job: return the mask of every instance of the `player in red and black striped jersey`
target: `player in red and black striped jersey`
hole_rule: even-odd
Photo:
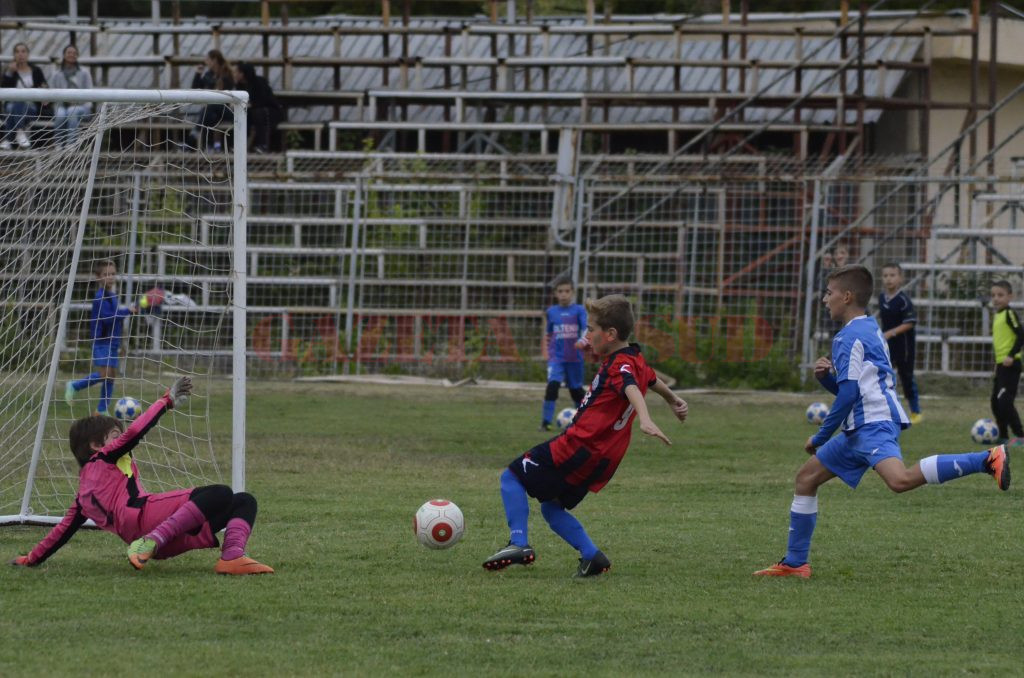
[[[587,300],[587,341],[603,362],[571,425],[559,436],[533,448],[513,461],[501,476],[501,492],[510,532],[510,543],[482,563],[486,569],[497,570],[513,564],[530,564],[536,558],[527,538],[529,508],[528,495],[540,501],[542,514],[552,530],[580,552],[580,564],[575,576],[582,577],[601,574],[610,568],[610,561],[593,543],[578,520],[569,513],[589,492],[598,492],[608,483],[628,449],[633,420],[638,419],[641,431],[671,445],[669,440],[650,418],[644,398],[649,389],[663,397],[680,421],[684,421],[688,411],[687,403],[676,396],[656,375],[642,356],[639,346],[626,341],[635,324],[631,304],[623,295],[610,295],[597,300]]]

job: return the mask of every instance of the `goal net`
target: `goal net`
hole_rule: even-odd
[[[51,119],[32,117],[31,99],[39,90],[0,89],[0,108],[9,127],[0,154],[0,398],[0,524],[58,522],[74,498],[80,470],[68,447],[68,427],[77,419],[105,411],[115,417],[122,397],[149,406],[178,376],[191,375],[195,395],[180,409],[163,417],[134,452],[147,493],[227,481],[238,490],[244,485],[246,124],[244,93],[188,91],[46,90],[55,111],[81,114],[81,124],[72,130],[59,115]],[[29,117],[15,121],[27,102]]]

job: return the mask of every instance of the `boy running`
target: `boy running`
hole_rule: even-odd
[[[755,572],[755,576],[791,576],[810,578],[811,570],[808,560],[810,544],[817,518],[817,489],[836,476],[855,489],[868,468],[874,468],[889,488],[898,493],[909,491],[927,483],[936,484],[980,472],[993,474],[1000,490],[1008,490],[1010,483],[1009,457],[1003,444],[981,452],[928,456],[909,468],[904,466],[898,440],[901,431],[910,425],[894,391],[893,373],[886,344],[875,320],[865,314],[873,289],[873,279],[869,270],[858,264],[838,269],[829,275],[823,301],[833,319],[843,326],[832,341],[832,358],[820,357],[815,366],[815,376],[836,398],[818,433],[807,440],[803,449],[812,457],[798,470],[795,482],[795,495],[791,506],[788,548],[785,557],[775,565]],[[841,424],[843,430],[838,436],[831,436]]]

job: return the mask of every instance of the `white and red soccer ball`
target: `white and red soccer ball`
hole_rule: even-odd
[[[446,549],[456,544],[463,536],[465,525],[463,514],[457,505],[447,499],[434,499],[425,503],[419,508],[414,517],[414,531],[420,544],[432,549]]]

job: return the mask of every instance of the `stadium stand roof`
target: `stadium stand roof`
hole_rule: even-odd
[[[287,48],[289,57],[340,57],[344,59],[375,59],[402,56],[402,38],[407,39],[407,58],[445,59],[445,27],[450,33],[450,58],[493,58],[492,35],[485,31],[460,33],[466,20],[413,18],[409,28],[435,30],[389,36],[389,55],[384,55],[381,35],[358,31],[381,27],[379,19],[340,15],[290,21]],[[672,34],[634,36],[614,35],[592,39],[591,56],[709,62],[708,66],[684,66],[679,92],[721,92],[721,67],[709,63],[723,60],[719,36],[687,36],[678,55]],[[647,66],[628,72],[624,66],[592,66],[551,65],[547,91],[674,93],[674,66]],[[162,35],[155,55],[153,34],[138,30],[152,24],[135,20],[103,21],[95,37],[97,55],[89,54],[88,40],[78,39],[85,63],[89,57],[150,58],[174,54],[171,34]],[[542,40],[534,34],[527,52],[527,35],[497,35],[497,56],[563,58],[588,56],[587,35],[552,31]],[[219,35],[220,49],[231,60],[262,59],[266,39],[271,54],[282,54],[282,36],[224,32]],[[0,45],[5,53],[16,40],[29,43],[34,58],[57,56],[67,41],[67,32],[27,28],[0,31]],[[214,46],[212,35],[202,28],[259,26],[257,20],[220,19],[208,22],[184,22],[182,28],[195,27],[196,32],[179,31],[177,57],[199,57]],[[919,37],[867,37],[865,63],[912,61],[922,47]],[[797,60],[796,38],[752,35],[747,40],[747,61],[776,62]],[[394,76],[386,85],[381,65],[361,65],[342,68],[340,90],[357,91],[396,89]],[[672,106],[646,105],[609,107],[607,122],[621,124],[674,121]],[[163,65],[136,63],[109,68],[106,86],[121,88],[153,88],[154,72]],[[311,91],[334,89],[333,70],[330,66],[294,65],[288,90]],[[894,68],[883,76],[875,69],[864,69],[865,96],[890,98],[894,95],[908,71]],[[579,107],[534,107],[517,111],[521,121],[566,124],[581,122]],[[328,105],[290,110],[290,121],[330,120],[357,121],[360,114],[354,107],[340,109],[337,117]],[[842,85],[834,69],[809,67],[801,73],[805,93],[826,80],[817,94],[839,94]],[[491,90],[491,65],[466,65],[466,82],[456,88],[476,92]],[[400,89],[443,90],[444,69],[426,67],[417,73],[415,84]],[[680,106],[675,122],[698,123],[710,120],[713,114],[707,106]],[[440,107],[409,105],[406,119],[424,122],[443,122]],[[506,91],[526,92],[525,67],[509,65]],[[803,121],[812,124],[831,124],[837,115],[835,109],[805,110]],[[840,41],[832,40],[810,62],[839,62],[841,55]],[[792,74],[771,88],[769,96],[792,96],[795,86]],[[744,114],[748,123],[769,120],[778,109],[750,108]],[[727,68],[727,92],[742,94],[740,68]],[[586,26],[584,18],[563,18],[545,21],[547,27]],[[766,85],[782,73],[781,68],[761,68],[756,81]],[[278,64],[267,71],[272,86],[282,90],[284,69]],[[813,52],[826,38],[804,37],[803,55]],[[181,86],[190,84],[192,67],[177,65]],[[849,68],[845,92],[856,92],[857,71]],[[732,40],[726,59],[740,60],[740,41]],[[868,108],[863,121],[876,122],[882,111]],[[339,27],[341,52],[336,51],[336,38],[324,29]],[[540,76],[533,75],[529,91],[538,91]],[[848,55],[857,48],[853,37],[846,42]],[[746,93],[755,88],[748,68]],[[322,33],[301,34],[302,27]],[[854,121],[854,111],[847,111],[848,122]],[[474,111],[467,111],[466,120],[474,120]]]

